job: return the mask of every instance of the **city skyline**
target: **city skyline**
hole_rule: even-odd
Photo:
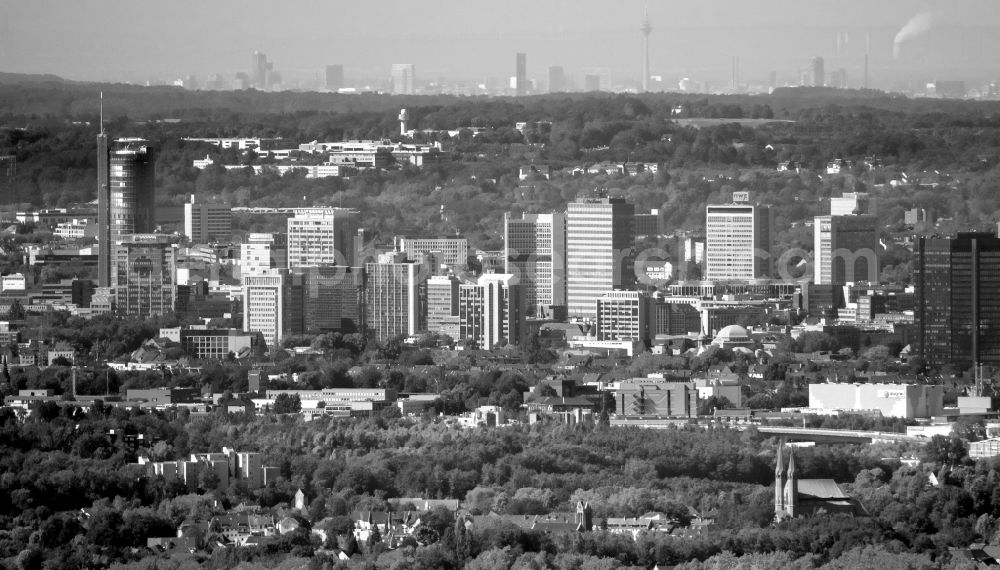
[[[531,18],[516,17],[521,0],[498,5],[475,1],[431,14],[392,0],[378,8],[355,5],[325,17],[333,8],[306,2],[277,19],[272,5],[255,2],[240,6],[240,18],[233,18],[234,4],[225,1],[202,7],[186,0],[161,6],[135,6],[112,0],[103,12],[61,2],[0,3],[0,71],[31,73],[53,73],[73,80],[146,82],[167,81],[194,75],[203,79],[217,74],[231,80],[236,73],[250,73],[250,56],[255,50],[265,54],[287,89],[324,87],[326,65],[344,65],[344,83],[378,84],[389,79],[391,63],[403,60],[421,69],[421,80],[480,81],[514,76],[513,54],[525,53],[530,60],[528,79],[543,80],[549,65],[562,65],[571,76],[588,67],[612,67],[615,80],[641,87],[643,38],[640,28],[645,10],[657,30],[649,36],[651,73],[672,89],[684,76],[709,83],[728,82],[737,55],[740,82],[765,82],[773,70],[781,84],[794,82],[813,56],[823,57],[829,70],[845,68],[851,87],[863,84],[865,55],[869,51],[871,86],[885,88],[937,78],[975,81],[994,77],[1000,66],[1000,42],[995,32],[1000,6],[982,0],[953,6],[934,0],[916,6],[900,0],[862,6],[858,0],[804,4],[778,0],[750,5],[728,2],[678,9],[670,5],[630,2],[609,17],[594,0],[573,4],[560,0],[530,7]],[[112,25],[120,20],[132,24],[116,30],[116,41],[80,32],[88,27],[99,28],[102,13]],[[120,43],[146,45],[146,50],[121,50]],[[189,18],[196,8],[200,17]]]

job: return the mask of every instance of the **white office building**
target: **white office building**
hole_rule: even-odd
[[[551,307],[562,307],[566,305],[566,213],[524,214],[519,218],[515,218],[509,213],[505,213],[505,273],[514,275],[521,286],[528,316],[540,316],[548,313]]]
[[[705,279],[712,281],[747,281],[769,277],[771,272],[771,212],[769,208],[744,202],[735,202],[731,204],[719,205],[709,205],[706,209],[706,258]]]
[[[268,346],[275,346],[280,341],[286,329],[286,293],[289,277],[286,269],[270,269],[242,276],[243,306],[243,327],[245,332],[260,332]]]
[[[634,285],[635,277],[632,262],[632,249],[634,245],[634,205],[628,203],[622,198],[594,198],[578,200],[569,204],[566,216],[567,238],[567,262],[566,275],[568,316],[592,320],[596,318],[596,301],[607,292],[616,289],[629,289]]]
[[[261,233],[249,233],[245,242],[241,244],[240,266],[242,275],[255,274],[268,270],[287,267],[287,236],[283,234]]]
[[[293,217],[289,218],[287,223],[288,245],[288,268],[316,265],[332,265],[353,266],[355,262],[355,239],[359,225],[360,213],[356,210],[341,208],[303,208],[295,210]]]

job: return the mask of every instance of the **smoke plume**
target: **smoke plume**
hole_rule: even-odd
[[[893,57],[898,58],[900,54],[902,44],[930,30],[934,23],[934,18],[932,13],[928,12],[922,12],[911,18],[895,36],[893,44]]]

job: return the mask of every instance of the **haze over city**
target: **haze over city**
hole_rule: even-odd
[[[766,82],[773,71],[778,85],[795,84],[813,56],[824,57],[828,70],[844,68],[851,88],[863,85],[865,50],[870,49],[871,87],[902,90],[935,79],[962,80],[972,84],[995,79],[1000,65],[1000,40],[996,35],[1000,4],[987,0],[954,2],[893,0],[874,3],[855,0],[805,2],[790,0],[735,1],[727,0],[699,3],[629,1],[613,5],[595,0],[507,1],[472,0],[431,6],[396,0],[371,3],[224,1],[207,3],[188,0],[158,3],[111,0],[99,4],[48,0],[33,2],[0,1],[0,71],[27,73],[52,73],[72,80],[159,83],[187,76],[232,75],[249,69],[251,52],[264,51],[284,77],[284,88],[310,89],[320,84],[325,65],[343,64],[345,83],[381,87],[393,62],[414,63],[419,81],[504,81],[514,73],[514,53],[526,52],[528,78],[543,79],[549,65],[562,65],[571,77],[587,67],[608,67],[617,83],[637,85],[641,71],[641,26],[644,9],[653,28],[650,38],[650,74],[661,77],[664,88],[674,89],[683,76],[718,85],[731,83],[735,66],[740,82]]]

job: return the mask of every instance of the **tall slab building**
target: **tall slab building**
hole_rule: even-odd
[[[243,275],[242,280],[243,308],[243,331],[248,332],[260,332],[268,346],[275,346],[288,331],[292,320],[289,314],[290,288],[290,277],[287,269],[281,268],[261,270],[252,274]]]
[[[838,285],[854,282],[877,282],[879,278],[879,267],[878,252],[880,248],[876,210],[876,202],[866,193],[846,193],[842,196],[831,198],[831,215],[814,217],[814,285]]]
[[[414,64],[392,64],[391,70],[392,92],[395,95],[407,95],[415,93],[415,68]]]
[[[710,281],[747,281],[769,277],[771,272],[771,210],[765,206],[749,204],[745,195],[735,196],[732,204],[706,206],[706,259],[705,278]]]
[[[566,217],[567,237],[566,272],[568,316],[594,320],[597,315],[597,300],[609,290],[633,288],[635,281],[632,254],[634,243],[634,205],[628,203],[622,198],[584,198],[568,204]]]
[[[527,94],[528,88],[528,83],[526,73],[526,53],[517,53],[516,56],[515,83],[515,89],[516,95],[521,96]]]
[[[425,288],[421,282],[419,263],[408,261],[403,253],[381,255],[377,263],[367,263],[364,268],[367,280],[365,291],[366,326],[373,331],[376,338],[381,340],[397,336],[413,336],[423,329],[423,308]]]
[[[477,284],[464,284],[459,286],[459,339],[470,340],[482,349],[489,350],[505,344],[518,345],[524,343],[524,302],[521,293],[521,286],[516,284],[514,276],[503,274],[486,274],[481,276]]]
[[[916,294],[915,314],[916,336],[914,347],[926,365],[936,368],[946,365],[953,365],[960,369],[972,368],[975,364],[1000,365],[1000,240],[993,233],[959,233],[954,238],[920,237],[915,245],[913,282]]]
[[[524,214],[518,219],[506,212],[504,241],[505,253],[505,273],[514,275],[521,286],[528,316],[539,316],[551,313],[555,307],[566,307],[566,213]]]

